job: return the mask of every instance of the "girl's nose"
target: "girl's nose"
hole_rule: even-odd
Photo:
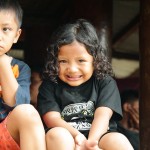
[[[77,65],[73,64],[71,64],[68,66],[68,70],[71,72],[77,72],[78,70],[78,69]]]

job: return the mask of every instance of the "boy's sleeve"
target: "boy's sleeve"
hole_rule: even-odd
[[[26,65],[25,66],[24,65],[22,69],[21,69],[19,77],[17,79],[19,85],[18,89],[16,93],[16,105],[21,104],[30,103],[30,82],[31,84],[30,80],[31,74],[30,68]]]

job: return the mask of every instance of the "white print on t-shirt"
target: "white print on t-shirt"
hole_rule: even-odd
[[[62,118],[65,120],[75,128],[79,130],[89,130],[91,126],[91,122],[89,122],[89,118],[93,118],[94,110],[95,112],[94,103],[91,101],[86,102],[88,103],[79,103],[71,104],[66,106],[61,113]]]
[[[90,130],[91,126],[91,123],[85,122],[69,122],[70,126],[71,125],[78,130],[83,130],[81,131],[86,130]]]

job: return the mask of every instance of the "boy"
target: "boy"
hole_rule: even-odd
[[[128,138],[134,149],[135,150],[139,150],[139,94],[137,90],[132,89],[128,89],[121,92],[121,98],[123,114],[123,119],[119,122],[118,127],[118,131],[125,135]]]
[[[22,20],[22,10],[19,4],[16,0],[0,0],[0,134],[1,132],[0,139],[0,150],[7,150],[9,149],[14,150],[45,150],[45,135],[43,126],[40,117],[36,111],[33,106],[29,105],[30,101],[30,95],[29,91],[30,87],[30,69],[27,64],[23,62],[11,57],[6,54],[10,50],[13,43],[16,43],[21,33],[21,29],[20,28]]]

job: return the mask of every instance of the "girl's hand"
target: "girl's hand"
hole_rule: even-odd
[[[75,150],[86,150],[85,143],[87,141],[86,137],[82,134],[78,134],[75,138]]]
[[[87,140],[85,146],[86,144],[86,150],[103,150],[101,149],[100,149],[98,145],[98,141]]]

